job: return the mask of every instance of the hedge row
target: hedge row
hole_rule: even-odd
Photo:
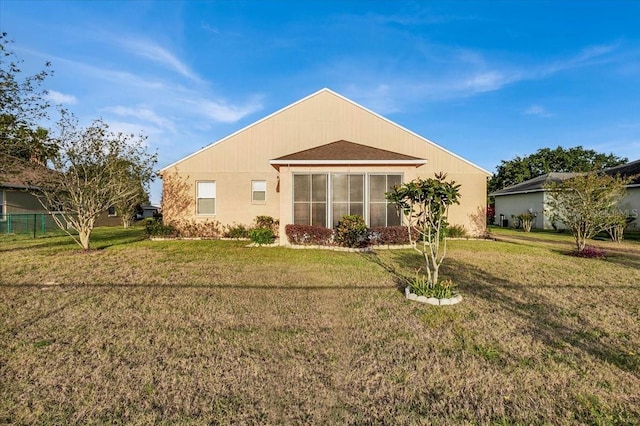
[[[299,245],[335,245],[334,230],[327,228],[318,226],[302,225],[294,225],[290,224],[285,227],[286,235],[290,244]],[[409,238],[406,226],[391,226],[389,227],[376,227],[369,229],[368,237],[369,245],[396,245],[409,244]],[[418,236],[417,230],[411,233],[415,242]]]
[[[407,228],[406,226],[390,226],[388,227],[375,227],[370,229],[371,233],[371,237],[370,238],[373,244],[384,245],[397,245],[408,244],[410,243]],[[412,235],[414,242],[418,237],[418,232],[413,229]]]
[[[333,242],[333,230],[324,227],[307,225],[299,225],[289,224],[285,226],[285,232],[290,243],[297,245],[331,245]]]

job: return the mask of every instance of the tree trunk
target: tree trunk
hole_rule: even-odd
[[[78,229],[79,237],[81,245],[85,251],[89,251],[90,249],[90,238],[91,230],[89,229],[81,228],[83,229]]]

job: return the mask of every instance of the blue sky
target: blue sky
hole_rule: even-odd
[[[37,72],[50,60],[56,73],[47,83],[51,98],[76,114],[85,125],[100,116],[116,130],[147,134],[150,148],[159,150],[159,169],[323,87],[329,88],[493,172],[501,160],[531,154],[541,147],[580,146],[633,159],[640,159],[640,1],[458,1],[454,2],[352,1],[30,1],[0,0],[0,30],[8,33],[26,72]],[[160,202],[160,182],[152,184],[152,202]]]

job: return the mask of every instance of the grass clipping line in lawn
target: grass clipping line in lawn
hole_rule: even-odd
[[[378,251],[364,254],[326,251],[246,248],[243,241],[143,241],[139,230],[97,229],[94,252],[82,255],[62,237],[2,240],[0,250],[0,423],[179,423],[202,424],[260,423],[541,424],[636,424],[640,422],[640,287],[640,252],[638,244],[595,242],[609,253],[605,260],[577,258],[563,254],[571,248],[570,236],[502,231],[498,242],[452,241],[442,273],[458,282],[465,302],[442,308],[407,302],[397,286],[422,260],[411,250]]]

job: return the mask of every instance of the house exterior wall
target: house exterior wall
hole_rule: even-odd
[[[22,213],[41,213],[46,211],[35,196],[25,190],[20,190],[4,189],[4,203],[5,205],[4,212],[17,214]]]
[[[500,196],[495,196],[495,218],[499,222],[500,215],[504,215],[504,218],[509,220],[509,226],[514,226],[514,217],[529,211],[536,213],[538,214],[534,221],[533,228],[540,229],[552,229],[551,223],[544,213],[544,193],[540,191],[523,194],[516,194]]]
[[[41,213],[48,213],[48,211],[42,207],[36,196],[25,190],[8,189],[0,189],[4,193],[3,214],[18,214]],[[109,216],[106,211],[96,219],[95,226],[117,226],[122,224],[121,218],[116,216]]]
[[[636,219],[628,225],[628,230],[636,232],[640,232],[640,187],[632,187],[627,189],[627,194],[623,200],[621,204],[623,209],[628,210],[629,214]]]
[[[488,173],[438,146],[329,91],[321,91],[280,111],[165,169],[161,173],[177,172],[188,179],[189,189],[195,200],[197,181],[216,181],[216,215],[197,215],[194,201],[184,219],[198,221],[215,220],[223,224],[239,223],[250,224],[257,215],[268,215],[280,220],[282,234],[286,224],[292,223],[292,173],[305,171],[348,172],[352,171],[371,172],[402,172],[406,182],[418,177],[433,177],[434,173],[442,171],[462,185],[461,205],[451,208],[450,222],[463,225],[472,232],[483,232],[484,214],[479,226],[472,216],[483,212],[486,205],[486,181]],[[269,160],[307,149],[338,141],[343,140],[428,160],[426,164],[420,167],[342,166],[305,168],[281,166],[279,171],[269,164]],[[265,180],[267,184],[267,200],[262,203],[251,203],[251,180]]]

